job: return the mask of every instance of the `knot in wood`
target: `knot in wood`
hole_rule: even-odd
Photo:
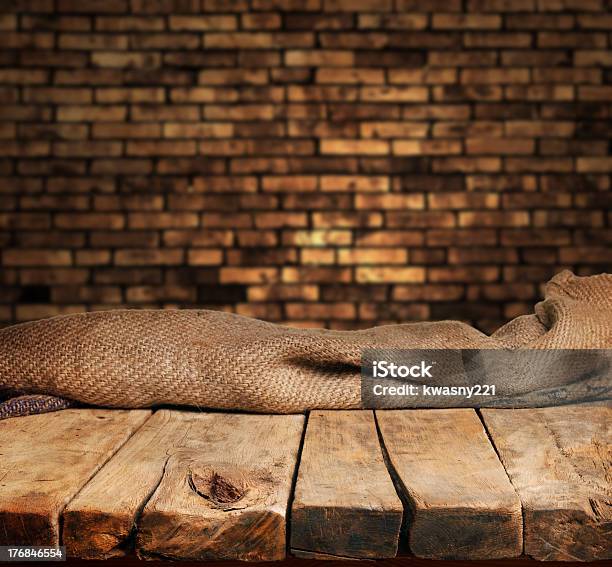
[[[197,470],[190,470],[189,483],[192,489],[200,496],[207,500],[214,506],[223,509],[231,509],[241,505],[240,504],[249,491],[248,483],[244,474],[237,470],[217,470],[210,467],[204,467]]]

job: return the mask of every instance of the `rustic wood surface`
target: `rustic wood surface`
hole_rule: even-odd
[[[286,552],[286,514],[305,417],[298,415],[256,415],[211,413],[207,414],[192,414],[187,423],[180,424],[184,437],[168,453],[160,483],[145,507],[138,523],[137,551],[144,558],[274,560],[284,559]]]
[[[587,561],[612,558],[612,406],[593,404],[536,409],[504,410],[482,410],[483,417],[506,469],[521,499],[524,512],[525,553],[539,560],[578,560]]]
[[[612,406],[602,404],[527,410],[481,410],[489,436],[474,410],[377,410],[379,435],[372,411],[311,412],[306,430],[299,468],[296,472],[304,416],[273,416],[166,410],[156,411],[72,410],[0,422],[0,545],[66,545],[72,557],[100,558],[124,555],[125,564],[135,564],[135,557],[183,559],[276,560],[286,557],[288,542],[297,567],[321,558],[336,564],[345,559],[391,557],[396,552],[403,507],[412,550],[421,556],[381,560],[388,565],[427,565],[430,557],[510,557],[524,550],[536,559],[563,560],[566,565],[579,560],[611,559]],[[519,559],[489,559],[496,565],[534,564],[523,557]],[[293,480],[296,484],[290,526],[286,526]],[[523,542],[520,535],[521,500],[525,523]],[[470,565],[450,560],[449,565]]]
[[[373,413],[369,411],[312,411],[309,417],[296,486],[291,518],[291,550],[302,557],[329,558],[377,558],[392,557],[396,554],[403,509],[385,465],[378,439]]]
[[[522,550],[522,522],[520,502],[497,456],[475,411],[471,409],[443,409],[413,411],[391,410],[377,410],[376,415],[389,460],[398,478],[409,506],[408,521],[410,551],[418,556],[435,559],[486,559],[519,556]]]
[[[60,541],[59,518],[65,506],[96,472],[150,415],[150,410],[66,410],[55,413],[9,419],[0,422],[0,527],[0,545],[35,545],[58,546]]]
[[[198,418],[198,414],[177,411],[161,410],[155,413],[109,461],[66,508],[63,514],[63,539],[69,555],[89,559],[102,559],[124,555],[131,551],[131,540],[139,514],[160,481],[170,452],[181,444],[190,423]]]

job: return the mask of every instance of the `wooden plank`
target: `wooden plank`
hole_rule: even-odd
[[[410,549],[416,556],[435,559],[487,559],[519,556],[522,550],[522,523],[520,502],[497,456],[475,411],[470,409],[441,409],[437,410],[378,410],[376,415],[388,457],[409,506],[408,524]]]
[[[64,507],[95,473],[150,415],[149,410],[110,410],[80,409],[10,419],[0,422],[0,527],[0,545],[34,545],[59,546],[59,517]]]
[[[169,451],[159,485],[146,505],[139,521],[136,547],[139,555],[145,558],[197,559],[279,560],[286,556],[286,514],[304,421],[302,415],[194,414],[188,423],[182,425],[184,438]]]
[[[525,553],[539,560],[573,560],[588,561],[612,558],[612,405],[589,404],[585,405],[532,409],[508,410],[481,410],[485,422],[506,469],[522,501],[524,511]]]
[[[131,551],[136,521],[140,512],[161,480],[165,464],[171,451],[181,444],[192,423],[199,418],[199,414],[177,411],[159,410],[143,425],[67,506],[63,514],[63,539],[68,555],[88,559],[103,559],[125,555]]]
[[[302,557],[385,558],[396,556],[403,509],[385,465],[377,434],[373,413],[369,411],[312,411],[309,417],[295,491],[291,520],[291,551]]]

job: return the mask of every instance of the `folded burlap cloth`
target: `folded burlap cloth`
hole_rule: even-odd
[[[121,310],[61,316],[17,325],[0,330],[0,393],[12,397],[0,405],[0,418],[62,408],[69,400],[97,406],[135,408],[169,405],[276,413],[302,412],[314,408],[361,408],[360,374],[363,349],[608,349],[612,347],[612,273],[580,278],[565,270],[546,284],[544,300],[536,305],[534,314],[517,317],[489,336],[466,324],[451,321],[397,324],[356,331],[297,329],[222,312],[203,310]],[[512,407],[610,399],[611,373],[607,372],[554,373],[527,372],[505,384],[498,385],[499,394],[482,405],[482,400],[409,399],[405,407],[430,407],[486,405]],[[445,376],[436,376],[435,382],[445,384]]]

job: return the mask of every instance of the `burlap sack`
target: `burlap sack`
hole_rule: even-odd
[[[42,394],[99,406],[133,408],[172,405],[276,413],[300,412],[315,408],[342,409],[360,407],[360,368],[362,352],[366,348],[397,349],[421,348],[436,349],[607,349],[612,347],[612,274],[578,278],[568,271],[559,274],[546,285],[545,300],[536,306],[535,314],[516,318],[489,336],[461,322],[412,323],[377,327],[359,331],[338,331],[290,328],[233,314],[203,310],[122,310],[69,315],[17,325],[0,330],[0,392],[7,394]],[[534,374],[529,380],[507,385],[518,405],[547,405],[538,392],[561,388],[563,403],[610,397],[610,376],[582,376],[579,381],[556,377],[552,380]],[[0,411],[6,417],[14,414],[10,400]],[[52,408],[54,401],[51,397],[47,403]]]

